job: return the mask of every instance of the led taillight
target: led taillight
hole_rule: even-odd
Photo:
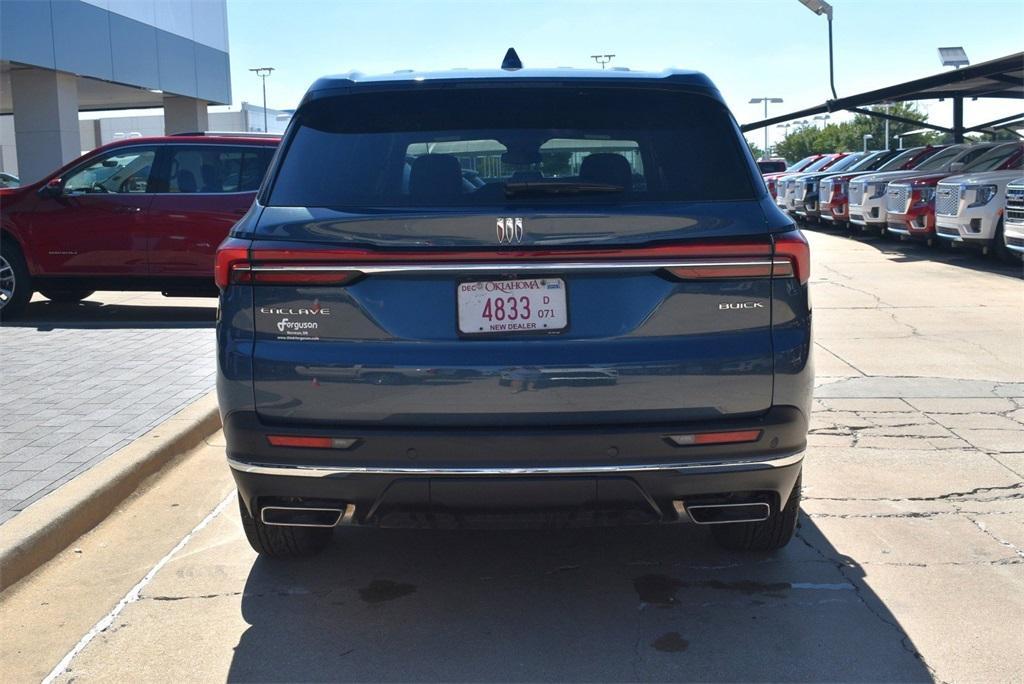
[[[670,435],[666,438],[676,446],[690,446],[754,442],[761,436],[761,429],[749,430],[697,433]]]
[[[336,438],[321,436],[270,435],[268,435],[267,440],[270,445],[280,447],[305,448],[336,449],[348,449],[354,446],[358,441],[358,439],[350,438]]]
[[[232,273],[235,268],[247,266],[248,262],[249,245],[248,241],[228,237],[219,247],[216,253],[214,274],[217,287],[224,290],[231,281]]]
[[[664,269],[679,279],[713,279],[770,277],[773,272],[773,263],[771,259],[761,259],[751,260],[746,263],[740,260],[717,263],[698,263],[691,265],[681,265],[668,267]]]
[[[810,272],[810,255],[808,242],[799,229],[775,235],[775,252],[777,257],[782,257],[788,260],[791,265],[793,276],[802,284],[808,283]]]
[[[263,285],[293,285],[300,286],[323,285],[341,285],[351,282],[362,274],[358,270],[337,269],[325,270],[313,269],[307,270],[300,266],[267,266],[259,264],[240,264],[231,270],[231,282],[237,283]]]

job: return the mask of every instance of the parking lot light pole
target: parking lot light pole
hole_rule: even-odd
[[[263,107],[264,129],[264,133],[269,132],[268,127],[266,88],[266,78],[276,69],[272,67],[261,67],[257,68],[250,68],[249,71],[254,72],[262,79]]]
[[[866,154],[867,150],[868,140],[873,138],[873,134],[864,134],[863,137],[863,150]]]
[[[830,73],[830,87],[834,99],[838,99],[835,87],[834,80],[833,41],[832,27],[833,13],[833,9],[831,5],[823,0],[798,0],[805,6],[819,16],[825,15],[828,22],[829,69]]]
[[[589,56],[594,60],[601,65],[602,70],[606,69],[606,65],[617,55],[613,54],[598,54]]]
[[[764,118],[768,119],[768,103],[782,103],[784,99],[777,97],[761,97],[759,98],[751,98],[749,101],[750,104],[764,103]],[[764,126],[764,145],[763,158],[767,158],[768,154],[768,135],[769,131],[768,126]]]

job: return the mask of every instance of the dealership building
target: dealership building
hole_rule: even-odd
[[[32,182],[77,156],[100,140],[83,140],[79,112],[163,107],[163,133],[209,130],[208,106],[231,103],[226,0],[0,0],[0,116],[10,120],[14,142],[4,141],[0,167],[21,177],[22,182]]]

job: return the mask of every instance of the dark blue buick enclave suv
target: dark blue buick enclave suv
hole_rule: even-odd
[[[323,548],[336,525],[463,526],[521,523],[545,526],[669,522],[705,523],[725,547],[766,551],[786,545],[796,525],[812,383],[808,247],[802,235],[771,201],[735,122],[710,79],[697,72],[530,70],[507,64],[502,70],[331,77],[317,80],[301,102],[252,208],[219,249],[218,388],[230,466],[236,481],[248,541],[262,555],[302,555]]]

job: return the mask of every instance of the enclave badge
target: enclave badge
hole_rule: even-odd
[[[524,236],[523,218],[519,217],[508,217],[506,218],[497,218],[497,237],[499,244],[504,244],[521,243]]]

